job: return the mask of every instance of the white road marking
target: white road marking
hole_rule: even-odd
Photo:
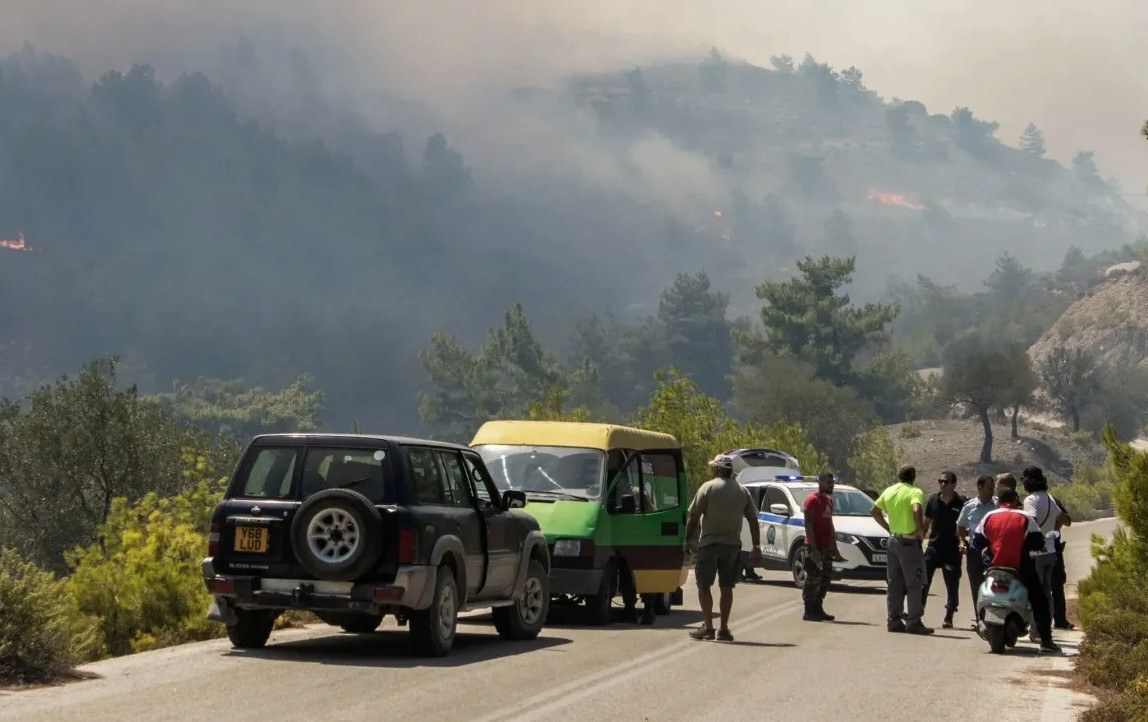
[[[693,653],[710,644],[720,643],[685,639],[641,656],[589,674],[541,694],[528,698],[497,712],[478,719],[472,722],[485,722],[538,719],[567,707],[578,701],[636,676],[645,674],[669,662]],[[747,617],[735,624],[739,633],[750,631],[787,614],[794,612],[802,607],[797,601],[774,606]]]

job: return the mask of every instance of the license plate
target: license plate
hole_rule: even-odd
[[[883,553],[874,553],[873,556],[873,562],[883,564],[887,563],[887,554]]]
[[[234,543],[234,551],[244,553],[266,553],[269,545],[269,528],[263,527],[236,526],[235,530]]]
[[[984,610],[984,620],[986,623],[1003,624],[1006,622],[1008,614],[1006,610],[990,607],[989,607]]]

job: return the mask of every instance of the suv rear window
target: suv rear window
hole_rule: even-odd
[[[389,463],[384,450],[309,447],[304,464],[300,497],[305,498],[320,491],[332,488],[351,488],[375,502],[386,502],[389,495]]]
[[[393,500],[390,472],[390,461],[385,450],[380,449],[284,446],[286,447],[258,447],[245,458],[232,489],[233,496],[248,498],[285,499],[305,498],[325,489],[340,487],[353,489],[375,502],[387,503]],[[296,494],[294,486],[296,470],[304,454],[302,464],[301,487]]]

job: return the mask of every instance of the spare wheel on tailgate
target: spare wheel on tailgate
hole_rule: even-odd
[[[384,543],[382,518],[378,510],[368,498],[356,491],[344,488],[331,488],[314,494],[303,502],[293,520],[291,531],[292,548],[301,567],[318,579],[329,581],[354,581],[368,573],[374,566],[383,552]]]

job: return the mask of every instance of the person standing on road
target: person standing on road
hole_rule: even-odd
[[[1055,531],[1063,520],[1061,511],[1048,492],[1048,485],[1041,469],[1035,466],[1029,466],[1022,471],[1022,484],[1027,495],[1023,503],[1023,511],[1034,519],[1043,535]],[[1054,540],[1046,536],[1044,550],[1032,552],[1037,576],[1047,599],[1049,609],[1053,607],[1052,585],[1053,571],[1056,564],[1056,550]]]
[[[840,558],[836,542],[836,534],[833,521],[834,507],[833,493],[835,478],[831,472],[825,471],[818,475],[818,490],[809,494],[803,502],[805,542],[809,549],[806,565],[806,576],[802,591],[805,610],[803,621],[833,621],[835,617],[826,613],[823,604],[831,583],[833,562]]]
[[[907,632],[913,634],[932,634],[934,630],[922,624],[923,607],[924,565],[921,545],[924,538],[924,524],[923,509],[925,502],[924,492],[915,486],[916,470],[914,466],[903,466],[898,473],[898,482],[887,488],[879,495],[871,512],[874,520],[890,533],[887,570],[887,628],[889,632]]]
[[[689,634],[694,640],[714,640],[712,587],[716,576],[720,590],[720,627],[715,638],[724,641],[734,641],[728,625],[733,599],[733,591],[742,567],[740,558],[742,523],[748,521],[751,534],[752,546],[750,556],[754,566],[761,560],[760,531],[757,519],[757,511],[750,493],[734,478],[731,458],[720,454],[709,463],[716,477],[704,483],[698,490],[689,506],[684,548],[686,554],[690,552],[691,539],[701,530],[694,573],[705,624]]]
[[[924,555],[925,563],[925,579],[922,597],[922,611],[927,605],[927,598],[937,568],[941,569],[947,593],[945,616],[942,623],[942,628],[953,628],[953,616],[959,605],[959,591],[961,572],[961,555],[957,527],[957,520],[967,499],[956,492],[957,478],[952,471],[944,471],[938,479],[939,491],[930,496],[925,506],[925,513],[928,542]]]
[[[957,520],[957,530],[959,537],[959,550],[966,559],[966,570],[973,600],[974,626],[977,615],[976,605],[978,600],[980,587],[983,582],[985,569],[982,555],[970,546],[970,532],[975,531],[981,521],[987,513],[997,508],[994,498],[995,482],[993,476],[983,475],[976,480],[977,496],[967,501],[962,508]]]
[[[1065,542],[1060,537],[1056,542],[1056,560],[1052,575],[1052,588],[1054,628],[1061,630],[1071,630],[1076,627],[1067,619],[1065,587],[1067,579],[1064,557]],[[1053,496],[1052,498],[1061,512],[1061,517],[1058,521],[1057,531],[1072,524],[1072,520],[1066,508],[1060,500]]]

